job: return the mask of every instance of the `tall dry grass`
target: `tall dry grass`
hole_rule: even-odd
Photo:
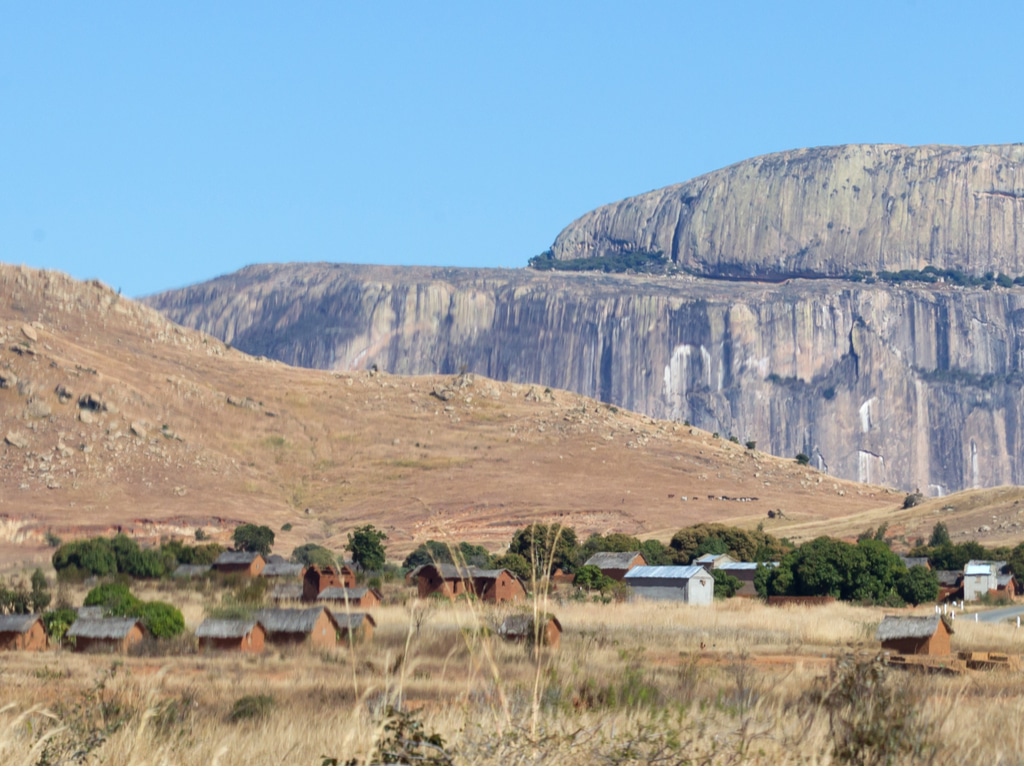
[[[70,762],[145,764],[319,764],[324,758],[362,763],[381,759],[378,749],[396,724],[394,711],[414,711],[424,735],[440,735],[444,754],[458,764],[524,764],[833,763],[840,712],[829,698],[843,681],[836,662],[847,655],[869,660],[876,651],[873,632],[885,610],[838,605],[803,608],[768,608],[755,601],[733,600],[706,608],[657,603],[599,603],[547,598],[524,608],[556,613],[566,631],[558,651],[506,643],[491,632],[512,609],[468,601],[418,600],[373,611],[379,625],[372,643],[324,652],[271,650],[255,659],[223,654],[152,657],[79,656],[65,651],[0,655],[0,680],[6,705],[0,712],[0,763]],[[1024,742],[1017,724],[1023,714],[1022,673],[972,673],[961,678],[933,677],[888,669],[886,685],[911,696],[908,710],[882,710],[905,720],[915,742],[894,747],[893,762],[1020,763]],[[991,626],[958,619],[954,647],[1020,652],[1024,637],[1012,624]],[[245,696],[270,703],[247,717],[234,717],[233,710]]]

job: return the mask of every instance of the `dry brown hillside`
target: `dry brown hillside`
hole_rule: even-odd
[[[567,392],[500,383],[476,377],[399,377],[382,373],[336,373],[295,368],[232,350],[216,339],[184,328],[97,282],[81,283],[61,274],[0,265],[0,554],[8,567],[48,557],[46,532],[65,538],[122,530],[143,538],[175,533],[190,537],[198,526],[223,540],[241,520],[270,525],[278,534],[276,550],[287,554],[296,545],[312,540],[341,551],[352,526],[369,522],[388,531],[390,554],[400,556],[427,537],[471,540],[497,550],[507,544],[514,529],[532,520],[559,520],[581,533],[620,531],[667,540],[680,526],[714,520],[751,527],[761,522],[780,535],[826,532],[848,519],[887,520],[904,495],[840,480],[684,426],[628,413]],[[767,511],[782,509],[786,517],[768,520]]]

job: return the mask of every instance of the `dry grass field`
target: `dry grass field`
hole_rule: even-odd
[[[467,764],[826,764],[837,761],[835,748],[850,738],[883,751],[861,753],[898,763],[1019,764],[1024,751],[1020,730],[1022,673],[971,672],[956,678],[885,669],[873,678],[874,631],[885,610],[837,604],[806,608],[769,608],[755,601],[735,600],[702,609],[670,604],[604,604],[553,599],[529,608],[553,610],[565,628],[560,648],[535,653],[525,646],[505,643],[489,632],[509,610],[469,603],[413,599],[375,611],[379,627],[371,643],[329,652],[270,651],[255,659],[229,655],[80,656],[64,651],[0,655],[0,684],[7,707],[0,709],[0,762],[275,764],[317,764],[326,758],[363,763],[384,760],[378,748],[394,735],[442,736],[444,750],[406,744],[404,759],[444,758]],[[964,620],[957,623],[953,648],[1022,652],[1024,636],[1011,624],[990,626]],[[165,593],[195,617],[208,595]],[[858,660],[863,664],[854,703],[842,699],[852,681],[842,669]],[[402,719],[387,710],[389,705],[414,714]]]

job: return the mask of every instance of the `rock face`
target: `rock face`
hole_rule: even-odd
[[[1024,275],[1024,144],[971,147],[872,145],[854,145],[798,150],[754,158],[682,183],[598,208],[573,222],[557,238],[551,250],[555,259],[576,259],[625,252],[661,252],[682,268],[707,276],[783,277],[790,276],[845,276],[857,271],[921,269],[929,265],[978,273],[993,271],[1015,276]]]
[[[979,288],[910,284],[899,287],[832,280],[792,280],[783,284],[502,270],[464,270],[313,264],[255,266],[201,285],[153,296],[147,302],[180,323],[200,328],[246,351],[303,366],[338,369],[380,368],[400,374],[478,372],[494,378],[566,388],[655,416],[683,420],[785,457],[806,452],[816,465],[839,477],[941,493],[970,486],[1024,482],[1024,288]]]

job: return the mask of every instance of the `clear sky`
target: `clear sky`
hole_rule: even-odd
[[[1024,141],[1019,38],[1024,26],[1024,2],[642,2],[530,2],[229,2],[18,2],[0,2],[0,261],[62,270],[81,278],[96,277],[132,297],[202,281],[252,263],[306,261],[518,267],[548,247],[568,222],[599,205],[680,181],[753,156],[790,148],[858,142],[981,144]]]

